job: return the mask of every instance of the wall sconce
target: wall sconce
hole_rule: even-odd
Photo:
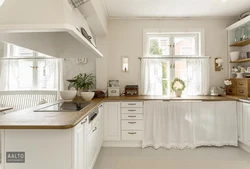
[[[219,58],[215,58],[215,71],[219,71],[223,70],[223,64],[222,66],[223,60],[224,59]]]
[[[122,56],[122,71],[124,72],[128,72],[129,68],[128,62],[129,64],[129,60],[128,56]]]

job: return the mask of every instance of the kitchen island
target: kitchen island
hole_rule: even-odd
[[[139,96],[127,97],[110,97],[93,99],[89,105],[77,112],[33,112],[35,110],[61,102],[61,101],[54,102],[28,109],[6,114],[0,116],[1,142],[1,149],[2,157],[1,169],[53,169],[57,168],[64,169],[92,169],[96,159],[102,146],[117,147],[141,147],[142,143],[144,114],[143,112],[144,102],[151,101],[156,101],[173,102],[174,105],[190,104],[204,102],[213,104],[218,103],[224,104],[226,102],[235,104],[237,98],[203,96],[174,98],[155,96]],[[12,152],[25,153],[25,162],[13,163],[8,161],[7,154]],[[98,114],[92,118],[90,115],[98,108]]]

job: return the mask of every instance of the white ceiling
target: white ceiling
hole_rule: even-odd
[[[250,0],[103,0],[105,5],[107,9],[108,16],[111,18],[134,18],[139,17],[137,18],[158,17],[219,17],[238,16],[242,13],[250,9]]]

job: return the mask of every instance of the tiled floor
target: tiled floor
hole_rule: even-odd
[[[179,150],[174,149],[170,150],[163,149],[155,150],[151,148],[144,149],[138,148],[102,148],[98,158],[94,169],[250,169],[250,154],[239,148],[229,147],[218,148],[210,147],[201,147],[203,148]]]

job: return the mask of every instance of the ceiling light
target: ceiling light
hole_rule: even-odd
[[[4,2],[6,0],[0,0],[0,7]]]

